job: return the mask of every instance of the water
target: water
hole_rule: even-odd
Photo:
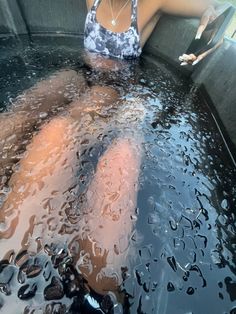
[[[120,98],[109,106],[85,114],[63,130],[62,135],[68,140],[68,146],[62,148],[62,154],[52,153],[52,162],[55,167],[61,165],[60,157],[68,156],[55,181],[50,182],[50,175],[40,183],[48,184],[48,189],[39,186],[35,187],[37,194],[31,194],[31,200],[19,205],[22,211],[17,231],[20,238],[0,239],[0,313],[92,313],[82,304],[91,303],[95,309],[98,302],[103,302],[103,309],[107,309],[106,302],[93,294],[84,299],[88,289],[83,278],[91,265],[91,260],[86,260],[81,242],[83,232],[95,225],[97,217],[93,218],[93,213],[85,209],[86,193],[93,191],[92,178],[100,158],[118,138],[125,138],[141,159],[137,203],[123,222],[124,230],[115,249],[119,252],[116,262],[127,253],[122,285],[124,313],[204,313],[236,313],[235,206],[235,168],[208,107],[196,88],[160,60],[154,64],[143,58],[137,62],[127,62],[121,70],[108,74],[85,67],[81,57],[82,51],[80,42],[61,38],[59,43],[41,40],[36,46],[18,45],[7,41],[2,42],[0,65],[1,71],[0,83],[2,111],[8,110],[17,95],[30,88],[39,80],[64,68],[82,71],[90,86],[98,84],[112,87],[120,93]],[[68,106],[55,107],[47,113],[43,111],[38,112],[38,119],[16,146],[13,154],[11,150],[5,150],[13,160],[2,179],[1,203],[9,192],[8,184],[12,165],[24,157],[24,151],[43,124],[48,123],[57,115],[67,116]],[[77,91],[70,85],[64,97],[75,98]],[[114,230],[110,230],[109,235],[103,239],[108,247]],[[131,201],[135,204],[132,191],[127,192]],[[138,157],[132,167],[139,168]],[[9,221],[14,218],[15,211],[9,214]],[[123,204],[124,210],[130,207],[129,202]],[[83,264],[78,256],[85,258],[87,264]],[[118,305],[114,313],[123,312]],[[23,212],[24,208],[30,208],[30,214]],[[100,202],[98,197],[94,202],[93,207]],[[77,134],[71,142],[71,134]],[[1,163],[8,157],[3,155]],[[99,241],[99,230],[95,240]],[[14,164],[14,171],[20,167]],[[20,242],[26,233],[27,238]],[[129,173],[136,173],[131,168]]]

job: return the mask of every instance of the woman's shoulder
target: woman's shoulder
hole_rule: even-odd
[[[87,9],[90,10],[95,0],[86,0]]]
[[[164,0],[138,0],[138,15],[139,19],[140,29],[143,29],[153,18],[157,14],[161,11],[163,1],[166,1]]]
[[[166,0],[137,0],[138,4],[138,5],[142,6],[146,5],[151,6],[155,8],[155,7],[157,8],[161,6],[161,3],[165,1]],[[86,3],[89,10],[92,6],[95,0],[86,0]]]
[[[141,10],[142,11],[148,11],[153,12],[154,15],[158,10],[160,10],[162,6],[162,5],[165,0],[138,0],[138,6]]]
[[[162,3],[166,0],[137,0],[138,4],[138,8],[139,7],[141,12],[145,12],[149,11],[154,13],[161,9]],[[87,9],[90,10],[93,5],[95,0],[86,0]]]

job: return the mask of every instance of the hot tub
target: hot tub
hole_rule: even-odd
[[[1,220],[0,259],[0,312],[5,313],[116,313],[235,313],[236,290],[235,271],[235,178],[234,145],[236,141],[234,123],[236,92],[234,88],[236,78],[232,70],[236,65],[228,60],[235,58],[236,50],[235,42],[226,39],[223,47],[193,70],[188,68],[181,74],[177,58],[187,47],[195,31],[196,21],[171,17],[163,17],[147,45],[140,60],[128,62],[123,70],[106,74],[94,71],[86,65],[82,58],[83,51],[82,38],[86,10],[84,1],[42,1],[2,1],[0,7],[1,39],[0,66],[1,110],[4,115],[18,97],[55,73],[64,69],[83,72],[90,87],[96,84],[109,86],[119,91],[121,99],[98,113],[86,114],[78,123],[78,135],[74,136],[78,142],[73,148],[77,154],[79,162],[73,170],[74,186],[62,191],[58,200],[56,191],[48,191],[53,206],[49,207],[50,202],[32,203],[32,210],[38,221],[34,222],[33,214],[22,214],[21,223],[32,246],[22,244],[21,250],[14,250],[14,242],[11,237],[4,236],[4,226]],[[122,282],[119,288],[122,297],[116,299],[111,307],[105,305],[106,297],[86,288],[86,273],[81,270],[79,256],[83,256],[81,245],[76,242],[76,237],[86,226],[82,204],[101,157],[115,140],[126,136],[139,141],[142,148],[142,158],[139,176],[137,202],[134,212],[127,216],[127,221],[132,221],[132,231],[129,236],[129,267],[124,264]],[[1,207],[10,192],[8,183],[13,171],[17,172],[25,151],[42,127],[64,113],[70,104],[48,112],[38,111],[38,122],[21,141],[19,149],[14,151],[13,166],[3,178],[1,192]],[[124,238],[120,237],[115,252],[125,253],[127,249]],[[169,38],[176,48],[171,50],[165,38]],[[8,156],[1,155],[2,160]],[[198,87],[203,84],[204,90]]]

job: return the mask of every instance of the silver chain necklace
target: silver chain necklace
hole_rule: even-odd
[[[111,22],[112,26],[116,26],[117,24],[117,20],[121,13],[128,4],[130,1],[131,0],[127,0],[127,1],[121,8],[115,18],[113,12],[111,1],[112,0],[109,0],[109,3],[111,12],[112,18]]]

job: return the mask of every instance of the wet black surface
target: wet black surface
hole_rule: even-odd
[[[181,314],[236,313],[236,222],[235,215],[236,193],[236,170],[206,103],[200,96],[198,90],[164,63],[152,63],[143,59],[128,65],[125,70],[107,75],[82,67],[80,43],[73,42],[69,45],[42,42],[37,46],[29,47],[22,44],[14,45],[2,40],[0,58],[0,99],[2,111],[6,110],[16,95],[53,71],[66,67],[76,69],[82,68],[90,84],[101,82],[111,85],[120,91],[124,105],[104,110],[100,116],[94,118],[96,127],[92,136],[85,133],[81,163],[77,171],[79,198],[87,187],[89,176],[96,165],[97,159],[114,138],[125,133],[141,139],[144,152],[140,174],[140,182],[136,215],[130,218],[136,221],[136,227],[131,240],[134,244],[136,257],[121,287],[125,291],[124,313],[136,313]],[[0,240],[0,313],[92,313],[91,307],[86,305],[87,289],[82,275],[78,273],[72,259],[78,246],[68,248],[66,243],[59,243],[55,232],[46,245],[34,255],[27,251],[19,252],[4,251],[2,244],[5,240]],[[109,300],[98,300],[99,296],[93,295],[104,307],[105,312],[110,310]],[[71,221],[76,220],[76,212],[71,213]],[[68,232],[73,229],[72,225],[67,227]],[[118,306],[115,313],[122,312]]]

